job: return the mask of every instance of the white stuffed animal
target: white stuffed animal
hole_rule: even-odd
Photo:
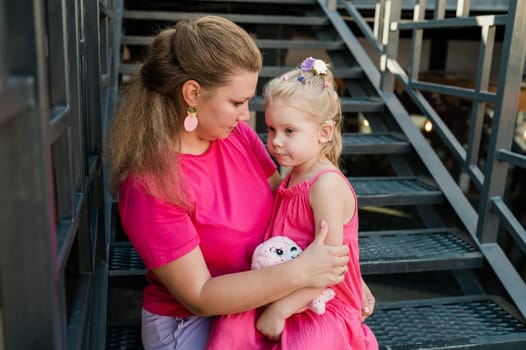
[[[284,236],[274,236],[263,242],[257,246],[253,253],[252,260],[252,269],[259,269],[265,267],[271,266],[294,259],[301,254],[302,250],[294,241]],[[311,310],[318,314],[323,314],[326,308],[325,306],[328,301],[334,298],[335,294],[334,290],[330,288],[326,288],[321,294],[310,302],[309,307]]]

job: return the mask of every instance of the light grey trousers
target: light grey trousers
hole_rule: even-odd
[[[143,345],[145,350],[203,350],[206,344],[210,329],[210,317],[192,316],[181,318],[157,315],[142,309],[142,325],[141,333]]]

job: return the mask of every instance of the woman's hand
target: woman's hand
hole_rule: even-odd
[[[361,314],[362,318],[362,322],[363,322],[374,312],[375,302],[375,298],[374,296],[367,285],[363,279],[362,280],[362,312]]]
[[[330,246],[324,244],[328,234],[328,224],[322,219],[314,240],[303,252],[299,257],[294,260],[296,264],[298,272],[305,282],[305,287],[322,288],[341,283],[344,279],[344,276],[347,271],[347,265],[349,261],[349,249],[346,245]]]

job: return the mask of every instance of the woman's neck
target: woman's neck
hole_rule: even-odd
[[[180,136],[180,140],[181,144],[180,151],[181,154],[197,155],[201,155],[206,152],[210,145],[211,141],[202,139],[199,138],[196,133],[181,132]]]

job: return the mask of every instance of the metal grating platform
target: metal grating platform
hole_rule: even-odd
[[[397,350],[402,349],[443,349],[447,348],[462,349],[526,349],[526,327],[509,313],[496,301],[484,296],[463,297],[391,303],[377,306],[373,315],[368,319],[367,323],[376,335],[381,349]]]
[[[505,310],[501,303],[484,296],[431,299],[418,301],[378,304],[373,315],[366,321],[374,333],[382,350],[441,349],[526,349],[526,327]],[[107,330],[106,350],[122,350],[143,349],[140,338],[140,325],[130,323],[119,325],[109,326]]]
[[[369,134],[353,133],[342,133],[342,141],[343,145],[342,154],[385,154],[408,153],[411,147],[408,142],[400,138],[390,134],[374,133]]]
[[[369,134],[355,133],[350,133],[344,132],[342,135],[342,142],[343,146],[342,153],[346,155],[355,154],[363,155],[366,154],[400,154],[409,152],[411,148],[408,142],[394,135],[383,133],[373,133]],[[262,132],[258,134],[263,143],[267,144],[267,133]]]
[[[106,342],[106,346],[105,350],[142,350],[143,348],[141,338],[141,333],[140,324],[123,324],[118,326],[116,325],[107,327]]]
[[[373,205],[385,206],[394,205],[428,205],[441,203],[443,199],[442,192],[438,189],[422,180],[415,177],[348,177],[349,180],[356,192],[360,206]]]
[[[363,274],[410,272],[455,269],[476,268],[482,266],[483,262],[482,254],[472,245],[457,235],[445,229],[424,229],[420,230],[389,231],[360,233],[359,237],[361,269]]]
[[[130,242],[121,242],[112,244],[110,251],[109,272],[110,276],[144,275],[146,273],[146,269],[141,259],[133,247]]]

